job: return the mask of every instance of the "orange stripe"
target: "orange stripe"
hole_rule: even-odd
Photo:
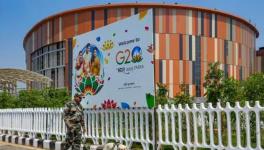
[[[135,15],[133,14],[131,14],[131,8],[121,8],[121,19],[124,19],[131,16],[131,15]]]
[[[95,29],[99,28],[103,26],[104,26],[104,10],[96,10],[95,13]]]
[[[188,62],[187,61],[183,61],[183,83],[186,84],[188,83],[188,76],[187,72],[188,68]]]
[[[193,96],[196,96],[196,86],[194,85],[192,85],[192,92]]]
[[[177,27],[176,31],[178,32],[176,33],[181,33],[186,34],[186,25],[185,27],[186,23],[186,18],[185,20],[186,15],[186,11],[181,9],[177,10],[176,18],[177,22],[176,20],[177,24],[176,28]]]
[[[174,9],[168,9],[169,13],[168,11],[168,23],[167,23],[169,27],[168,32],[171,33],[173,32],[173,21],[172,10]]]
[[[156,83],[155,84],[159,83],[159,73],[160,72],[159,68],[160,70],[159,65],[159,60],[155,60],[155,81]]]
[[[213,49],[214,51],[214,42],[213,38],[207,38],[207,45],[208,43],[207,48],[207,58],[208,62],[213,62],[214,60],[214,54]]]
[[[170,22],[170,16],[169,18],[170,14],[170,13],[169,9],[164,9],[165,13],[164,15],[166,16],[164,16],[165,20],[164,25],[165,29],[163,31],[167,32],[165,33],[170,33],[170,24],[172,24],[172,22]]]
[[[174,68],[173,73],[173,78],[174,84],[179,84],[179,61],[178,60],[174,60],[173,63],[174,66],[172,67]]]
[[[77,33],[79,34],[87,32],[91,30],[91,12],[89,11],[84,11],[86,12],[81,12],[78,16],[78,31]]]
[[[55,18],[54,23],[54,41],[52,42],[56,42],[59,41],[59,18]]]
[[[74,19],[75,21],[74,16],[74,14],[69,14],[71,15],[63,16],[62,19],[62,28],[63,32],[62,35],[62,39],[68,39],[69,37],[73,37],[74,35],[74,21],[75,23]]]
[[[222,39],[226,39],[226,21],[225,17],[224,17],[220,15],[217,16],[218,21],[217,22],[217,33],[218,37]]]
[[[159,58],[161,59],[165,59],[166,57],[165,53],[166,43],[165,34],[158,34],[160,35],[159,38],[160,36],[159,41],[159,47],[160,45],[159,50]]]
[[[198,12],[193,10],[192,13],[192,35],[197,35],[198,33]]]
[[[174,59],[179,60],[179,35],[177,34],[170,34],[170,40],[171,38],[170,47],[170,51],[171,57],[170,55],[171,59]]]
[[[117,10],[115,9],[109,9],[108,14],[108,24],[110,24],[117,21]]]
[[[209,37],[209,32],[210,24],[209,19],[210,21],[209,14],[208,13],[204,13],[204,35],[208,37]],[[211,48],[211,50],[212,50],[212,49]]]

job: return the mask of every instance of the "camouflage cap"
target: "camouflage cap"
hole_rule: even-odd
[[[81,94],[79,93],[75,93],[74,97],[76,97],[83,98]]]

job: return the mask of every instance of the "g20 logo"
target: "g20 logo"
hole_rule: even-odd
[[[142,55],[142,50],[139,46],[135,46],[132,50],[132,54],[131,56],[131,51],[128,49],[127,49],[123,51],[118,51],[116,55],[116,63],[120,65],[123,64],[127,64],[131,62],[135,63],[140,62],[141,62],[143,58]]]

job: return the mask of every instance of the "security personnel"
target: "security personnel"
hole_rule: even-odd
[[[84,121],[84,117],[83,108],[80,104],[82,97],[81,95],[77,93],[77,94],[74,95],[74,99],[66,104],[64,110],[64,119],[67,129],[65,143],[64,150],[68,150],[71,146],[72,148],[72,150],[80,150],[81,140],[82,135],[81,131],[83,131],[84,134],[86,131]]]

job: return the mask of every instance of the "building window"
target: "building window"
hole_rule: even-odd
[[[59,70],[63,70],[65,69],[64,64],[64,53],[65,49],[64,46],[64,42],[59,42],[57,43],[48,45],[37,50],[31,54],[32,70],[33,71],[40,73],[46,76],[51,78],[53,81],[52,86],[56,87],[55,88],[64,86],[64,74],[62,75],[63,77],[61,77],[61,74],[59,74]],[[39,88],[42,86],[35,84],[34,84],[33,88]]]

